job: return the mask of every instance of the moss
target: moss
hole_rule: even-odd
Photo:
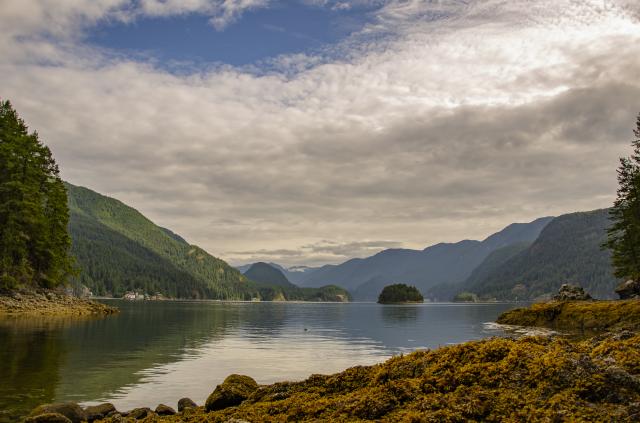
[[[260,387],[245,401],[238,405],[207,413],[202,407],[191,409],[188,414],[163,417],[155,416],[149,421],[224,422],[233,418],[256,422],[318,421],[447,422],[476,421],[636,421],[640,416],[640,335],[631,331],[618,334],[608,334],[580,341],[561,338],[529,337],[518,339],[489,339],[394,357],[383,363],[372,366],[358,366],[330,376],[314,375],[302,382],[284,382]]]
[[[624,301],[579,301],[538,303],[526,308],[520,308],[506,312],[499,317],[497,322],[502,324],[547,327],[559,330],[575,332],[594,333],[613,330],[640,330],[640,300],[626,300]]]

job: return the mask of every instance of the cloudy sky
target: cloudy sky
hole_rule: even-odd
[[[234,264],[266,259],[287,265],[335,263],[390,247],[422,248],[436,242],[485,237],[510,223],[611,205],[615,193],[617,157],[628,153],[635,117],[640,110],[640,2],[633,0],[0,0],[0,97],[9,101],[52,149],[66,180],[120,199],[155,221]]]

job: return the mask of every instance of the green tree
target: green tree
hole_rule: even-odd
[[[12,107],[9,101],[0,102],[0,288],[11,289],[19,286],[51,288],[66,282],[68,275],[74,270],[69,253],[71,243],[67,228],[69,217],[65,187],[59,175],[59,170],[49,149],[40,141],[36,132],[29,133],[27,126]]]
[[[612,249],[612,261],[615,276],[621,278],[640,279],[640,273],[640,114],[637,119],[637,125],[634,131],[635,138],[632,142],[633,152],[629,157],[620,158],[620,165],[617,172],[619,185],[617,192],[617,197],[611,210],[611,216],[612,224],[608,231],[608,238],[604,246]]]

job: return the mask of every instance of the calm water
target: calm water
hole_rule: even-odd
[[[155,407],[159,402],[174,406],[178,399],[186,395],[201,404],[218,383],[231,373],[248,374],[262,384],[285,380],[301,380],[313,373],[333,373],[354,365],[378,363],[397,353],[461,342],[501,334],[482,326],[515,304],[432,304],[389,306],[367,303],[337,304],[311,303],[126,302],[114,300],[108,302],[122,308],[119,315],[101,319],[0,319],[0,421],[10,421],[41,403],[70,400],[87,404],[108,401],[123,411],[139,406]]]

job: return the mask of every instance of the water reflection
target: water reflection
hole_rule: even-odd
[[[383,321],[387,324],[392,325],[401,325],[405,323],[409,320],[414,320],[418,319],[420,314],[424,307],[417,305],[408,304],[406,305],[389,305],[381,306],[380,309]]]
[[[419,348],[429,348],[488,336],[481,323],[494,320],[500,312],[513,306],[506,304],[476,305],[434,304],[398,306],[384,306],[362,303],[338,304],[180,302],[146,302],[136,303],[116,302],[122,313],[105,319],[64,320],[0,320],[0,405],[5,421],[15,421],[15,417],[44,402],[72,400],[87,403],[111,400],[118,408],[127,409],[138,406],[154,406],[158,402],[173,403],[183,395],[201,402],[220,381],[231,372],[249,374],[261,383],[302,379],[313,373],[332,373],[353,365],[379,362],[393,354]]]

